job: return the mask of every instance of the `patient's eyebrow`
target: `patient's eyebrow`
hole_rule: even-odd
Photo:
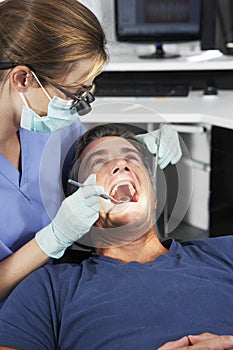
[[[103,156],[108,154],[108,150],[104,149],[103,149],[93,152],[86,157],[86,158],[84,157],[86,163],[87,163],[93,158],[96,156]]]
[[[124,154],[131,153],[132,153],[132,152],[136,154],[141,157],[142,156],[140,152],[137,150],[133,148],[128,147],[124,147],[123,149],[122,147],[120,151]]]

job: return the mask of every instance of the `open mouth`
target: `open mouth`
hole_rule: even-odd
[[[138,194],[136,190],[135,185],[129,181],[122,181],[116,185],[111,189],[110,194],[112,197],[118,201],[131,202],[137,202],[138,198]]]

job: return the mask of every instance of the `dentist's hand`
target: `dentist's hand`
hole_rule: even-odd
[[[37,243],[45,254],[54,258],[60,258],[64,253],[65,249],[75,241],[79,239],[90,230],[91,226],[95,223],[99,216],[100,205],[98,196],[104,192],[102,187],[96,185],[96,174],[91,174],[84,183],[87,187],[80,188],[74,193],[65,199],[62,204],[55,217],[50,224],[38,232],[35,237]]]
[[[175,129],[171,126],[167,125],[161,125],[161,133],[159,151],[159,158],[158,163],[161,169],[165,168],[169,163],[173,164],[177,163],[180,159],[182,154],[179,139],[178,134]],[[137,135],[137,139],[146,146],[149,151],[153,154],[157,154],[157,146],[160,130],[157,130],[144,134]]]

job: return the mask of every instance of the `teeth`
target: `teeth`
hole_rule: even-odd
[[[124,185],[128,185],[130,192],[130,193],[132,197],[135,193],[136,192],[132,184],[130,184],[132,183],[128,181],[124,181],[122,182],[121,182],[114,187],[111,192],[111,195],[114,196],[118,188],[119,187]]]

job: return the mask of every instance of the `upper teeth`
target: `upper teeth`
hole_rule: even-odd
[[[130,193],[132,197],[135,193],[136,192],[132,184],[130,184],[132,183],[128,181],[124,181],[119,183],[112,189],[111,194],[112,195],[114,195],[116,192],[118,188],[119,187],[124,185],[128,185],[130,192]]]

